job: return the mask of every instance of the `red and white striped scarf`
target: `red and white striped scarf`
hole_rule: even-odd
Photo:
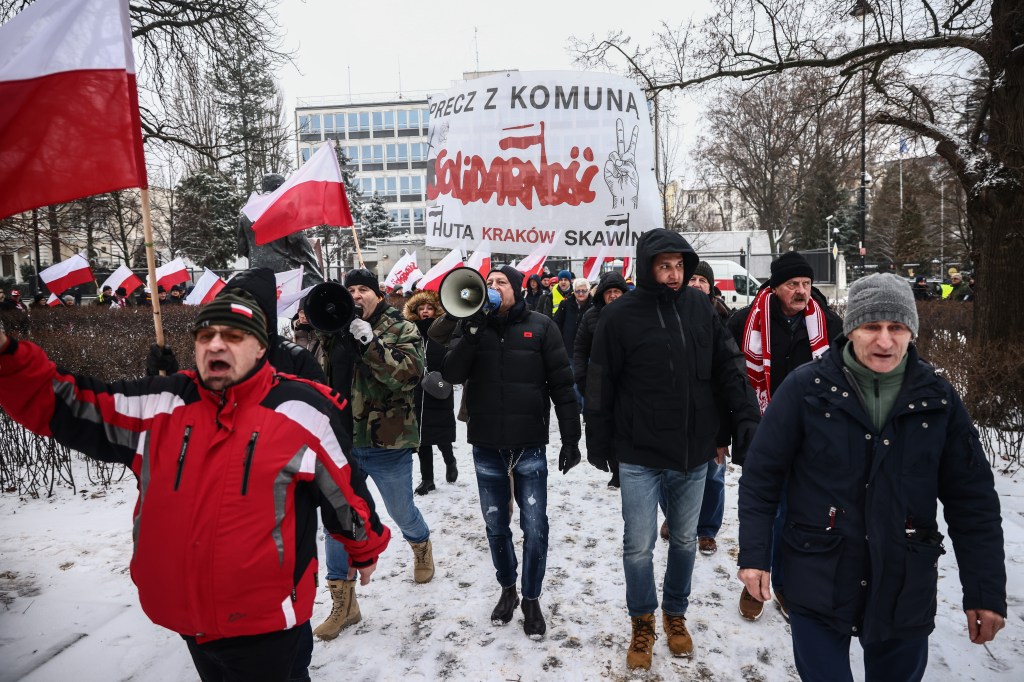
[[[747,375],[756,395],[762,415],[770,402],[771,368],[770,301],[773,293],[770,287],[766,287],[759,292],[752,305],[744,330],[742,349],[746,360]],[[823,310],[813,297],[809,297],[808,304],[804,311],[806,328],[813,358],[817,358],[829,348],[826,323]]]

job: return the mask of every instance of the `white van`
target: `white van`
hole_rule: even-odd
[[[710,265],[715,275],[715,284],[721,292],[728,307],[734,310],[739,309],[751,304],[759,291],[761,284],[758,280],[752,277],[746,269],[735,261],[727,260],[709,260],[704,261]]]

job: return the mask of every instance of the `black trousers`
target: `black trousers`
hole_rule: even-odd
[[[421,474],[421,480],[429,481],[433,481],[433,454],[431,445],[421,445],[418,450],[418,455]],[[435,445],[440,452],[445,463],[454,459],[453,448],[453,443],[440,443]]]
[[[201,644],[197,643],[194,637],[182,635],[186,643],[202,682],[286,682],[291,678],[293,663],[301,642],[312,641],[311,624],[307,622],[288,630],[249,636],[243,636],[216,640]]]

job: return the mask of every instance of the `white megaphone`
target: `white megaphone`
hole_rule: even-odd
[[[461,267],[453,270],[446,275],[439,286],[439,298],[442,306],[448,315],[454,318],[468,318],[480,311],[488,313],[499,308],[501,303],[501,298],[499,293],[488,288],[482,275],[474,269],[466,267]]]

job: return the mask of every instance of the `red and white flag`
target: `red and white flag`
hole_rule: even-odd
[[[384,283],[387,288],[394,289],[401,289],[405,290],[409,288],[423,277],[423,274],[418,267],[417,260],[417,253],[413,252],[401,257],[395,264],[387,276]]]
[[[277,312],[279,316],[284,314],[287,310],[296,301],[293,296],[301,290],[304,272],[304,267],[300,266],[299,268],[275,274],[276,286]]]
[[[108,285],[116,292],[119,288],[124,288],[125,295],[129,295],[139,287],[143,285],[143,280],[125,265],[123,264],[112,272],[100,286],[100,292]]]
[[[127,0],[38,0],[0,27],[0,188],[0,218],[43,206],[131,187],[147,187]]]
[[[320,225],[349,226],[353,224],[339,164],[332,143],[322,145],[305,164],[294,173],[274,192],[262,195],[252,194],[242,211],[253,223],[256,244],[262,245],[301,230]]]
[[[461,249],[454,249],[424,274],[420,280],[418,288],[421,290],[430,290],[437,291],[445,275],[456,268],[463,266]]]
[[[599,279],[603,265],[614,260],[613,257],[602,256],[608,249],[603,247],[597,257],[590,257],[585,260],[583,270],[583,278],[591,281],[595,281]]]
[[[94,280],[89,262],[80,254],[75,255],[38,273],[49,290],[53,293],[58,295],[73,286],[90,282]]]
[[[196,283],[193,289],[183,301],[184,304],[191,305],[202,305],[208,303],[213,300],[220,291],[225,287],[226,283],[223,279],[207,268]]]
[[[489,241],[482,241],[472,255],[467,259],[466,266],[476,270],[486,277],[491,269],[491,251]]]
[[[62,300],[56,294],[51,293],[46,302],[47,306],[51,307],[55,307],[63,305]]]
[[[623,257],[622,261],[623,263],[622,274],[624,278],[628,278],[632,265],[632,257]]]
[[[540,275],[543,271],[543,266],[545,261],[553,246],[553,241],[548,243],[542,243],[516,265],[513,267],[524,275],[524,280],[535,274]]]
[[[163,265],[156,269],[156,273],[157,284],[164,287],[165,289],[169,289],[177,284],[190,281],[191,277],[182,259],[179,257]]]

